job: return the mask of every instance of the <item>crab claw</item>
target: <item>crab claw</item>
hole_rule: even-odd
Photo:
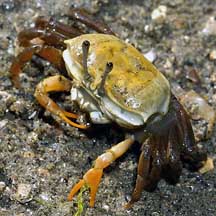
[[[107,167],[114,161],[127,151],[129,147],[133,144],[134,140],[134,137],[130,137],[115,145],[97,158],[95,162],[94,167],[87,171],[85,175],[83,177],[71,190],[68,196],[68,200],[71,201],[76,193],[85,185],[87,185],[90,189],[90,206],[94,208],[94,204],[96,196],[96,195],[102,175],[103,175],[103,169]]]
[[[91,168],[93,169],[88,170],[81,180],[72,188],[68,196],[68,200],[71,201],[76,193],[85,185],[87,185],[90,189],[90,206],[93,207],[94,207],[94,204],[96,195],[101,178],[103,173],[103,169],[95,168]]]

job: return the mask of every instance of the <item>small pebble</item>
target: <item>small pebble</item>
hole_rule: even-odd
[[[8,39],[4,37],[0,37],[0,49],[5,50],[8,48],[9,44],[9,43]]]
[[[23,154],[23,157],[26,158],[34,158],[35,156],[34,152],[29,151],[25,151]]]
[[[172,62],[168,59],[167,59],[164,65],[165,70],[166,69],[168,69],[172,68]]]
[[[1,100],[5,101],[6,102],[12,98],[14,97],[6,91],[0,91],[0,96]]]
[[[2,193],[6,187],[6,186],[5,182],[1,181],[0,182],[0,193]]]
[[[167,7],[163,5],[160,5],[158,8],[154,9],[151,15],[152,20],[158,23],[163,23],[165,21],[167,12]]]
[[[18,183],[17,191],[15,195],[15,199],[20,202],[25,203],[31,200],[32,198],[31,199],[30,195],[32,188],[33,187],[29,184],[20,183],[19,185]]]
[[[149,32],[153,31],[153,25],[145,25],[144,28],[145,33],[149,33]]]
[[[168,59],[167,59],[163,66],[164,68],[164,72],[167,77],[174,77],[175,76],[173,68],[173,66],[172,62]]]
[[[40,168],[40,166],[37,171],[40,176],[42,176],[46,177],[50,176],[49,170],[44,168]]]
[[[14,102],[10,107],[10,111],[15,112],[17,114],[24,113],[25,111],[25,102],[22,100],[18,100]]]
[[[28,119],[32,119],[36,116],[37,112],[35,110],[29,117],[28,115]]]
[[[105,204],[103,205],[103,209],[105,209],[108,213],[109,209],[109,206]]]
[[[211,16],[207,21],[203,30],[202,31],[203,34],[206,35],[216,35],[216,21],[214,16]]]
[[[216,100],[216,94],[213,94],[212,99],[215,103]]]
[[[154,62],[156,60],[157,56],[155,51],[153,50],[155,49],[151,49],[150,51],[144,54],[144,57],[151,62]]]
[[[6,125],[8,122],[8,120],[4,119],[0,121],[0,129],[3,129]]]
[[[31,132],[28,134],[27,141],[25,141],[29,144],[30,144],[34,143],[38,141],[38,134],[35,132]]]
[[[45,193],[41,193],[39,196],[41,199],[47,202],[47,201],[51,201],[50,195],[49,195]]]
[[[206,137],[202,137],[205,138],[209,138],[211,135],[213,131],[214,126],[216,119],[216,112],[213,108],[213,107],[208,104],[206,100],[194,91],[193,90],[187,91],[187,92],[180,87],[177,83],[172,83],[172,90],[175,95],[185,108],[190,115],[193,120],[204,120],[207,124],[207,126]]]
[[[213,72],[210,78],[211,82],[215,83],[216,85],[216,71],[214,72]]]
[[[186,78],[193,82],[197,84],[201,82],[200,78],[196,69],[192,68],[192,69],[187,70],[186,74]]]
[[[212,158],[208,157],[206,162],[205,163],[202,168],[199,169],[199,172],[203,174],[204,173],[209,172],[209,171],[214,169],[214,163]]]
[[[212,50],[209,54],[209,59],[212,60],[216,60],[216,50]]]

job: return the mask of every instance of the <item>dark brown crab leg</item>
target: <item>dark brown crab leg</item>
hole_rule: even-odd
[[[176,133],[174,133],[176,129],[175,125],[177,124],[177,118],[171,110],[163,120],[159,123],[165,127],[161,130],[161,126],[156,123],[150,124],[148,125],[147,129],[152,135],[147,142],[142,145],[141,150],[142,151],[139,160],[138,167],[136,184],[133,192],[131,200],[127,203],[126,208],[130,208],[135,201],[139,200],[142,190],[150,191],[154,190],[158,182],[162,177],[166,178],[167,169],[169,169],[168,172],[174,175],[173,179],[169,179],[170,182],[178,179],[181,171],[181,164],[178,152],[179,152],[179,143],[176,139]],[[174,166],[177,165],[177,167]]]
[[[78,8],[74,8],[70,9],[67,15],[75,20],[76,20],[86,25],[86,26],[91,28],[100,33],[115,35],[113,31],[109,28],[109,26],[102,22],[94,19],[93,18],[86,10]]]
[[[17,38],[18,38],[19,45],[23,47],[28,47],[39,43],[49,45],[62,50],[66,47],[64,43],[64,39],[69,39],[63,35],[59,34],[56,32],[48,32],[48,34],[45,30],[33,28],[29,28],[29,29],[24,30],[19,33]]]
[[[200,168],[203,164],[202,163],[207,160],[207,156],[206,152],[203,151],[198,148],[195,142],[194,134],[193,131],[192,126],[190,122],[190,119],[188,115],[181,104],[176,100],[178,99],[174,99],[174,109],[176,109],[177,116],[179,123],[178,125],[177,123],[178,129],[178,133],[182,138],[183,146],[182,153],[182,157],[183,161],[187,162],[193,166],[191,167],[196,169]]]
[[[20,88],[19,75],[22,71],[23,66],[24,67],[27,62],[31,60],[33,55],[35,54],[47,60],[54,65],[59,69],[64,71],[65,69],[65,67],[61,52],[61,51],[55,48],[50,46],[37,45],[30,47],[24,49],[14,60],[10,68],[11,77],[12,81],[15,86],[15,87]]]
[[[168,182],[171,184],[174,184],[178,182],[180,175],[182,171],[182,163],[180,157],[180,149],[181,141],[180,143],[177,134],[176,126],[173,126],[169,131],[168,143],[166,152],[167,160],[165,164],[165,166],[163,166],[162,174],[162,178],[163,178]]]
[[[84,33],[80,30],[71,26],[60,23],[56,21],[52,18],[51,17],[49,21],[42,17],[38,17],[35,23],[35,27],[21,31],[18,35],[18,41],[20,45],[26,47],[32,45],[34,42],[35,38],[38,38],[43,41],[44,44],[53,46],[62,50],[66,48],[65,43],[64,45],[64,40],[68,39],[73,38],[82,34]]]
[[[125,206],[125,208],[131,208],[134,202],[138,201],[140,199],[141,193],[145,185],[147,184],[146,181],[148,178],[150,170],[150,166],[151,154],[150,150],[149,141],[147,144],[143,144],[141,150],[142,148],[142,151],[139,158],[138,166],[136,183],[131,199]]]
[[[62,35],[63,35],[68,38],[72,38],[78,36],[82,34],[84,34],[85,33],[81,30],[72,26],[67,25],[59,22],[57,21],[52,17],[51,17],[48,22],[45,17],[38,17],[35,23],[35,28],[42,29],[43,29],[49,32],[57,32]]]
[[[162,170],[163,167],[166,162],[166,159],[167,149],[164,148],[168,145],[167,144],[168,140],[166,135],[164,136],[154,136],[148,141],[150,141],[151,149],[151,155],[152,161],[147,184],[143,188],[147,191],[152,191],[156,188],[158,183],[161,178],[161,174]]]
[[[161,176],[162,167],[164,163],[166,153],[164,148],[166,143],[167,139],[163,140],[167,137],[153,136],[151,137],[150,137],[146,144],[144,142],[141,148],[142,151],[139,158],[138,166],[136,183],[131,199],[125,206],[126,208],[130,208],[133,204],[135,202],[139,200],[141,196],[142,190],[144,189],[147,191],[153,191],[157,185],[158,181],[160,180]]]
[[[18,36],[18,40],[20,45],[25,47],[30,46],[35,43],[33,39],[38,38],[40,38],[46,45],[50,45],[63,50],[65,47],[64,40],[76,37],[84,33],[83,31],[75,27],[63,24],[64,23],[57,22],[52,16],[49,21],[44,17],[38,17],[36,21],[35,22],[35,26],[36,27],[21,31]],[[105,24],[101,22],[94,20],[93,19],[88,13],[83,10],[79,9],[71,9],[69,12],[68,16],[73,18],[85,24],[89,27],[91,27],[95,30],[101,33],[110,34],[114,34],[109,27]]]

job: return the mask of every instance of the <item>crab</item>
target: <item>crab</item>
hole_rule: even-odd
[[[88,128],[88,124],[81,124],[71,119],[77,119],[79,115],[66,111],[58,105],[49,97],[48,93],[54,91],[60,92],[65,91],[71,92],[71,100],[76,101],[83,112],[88,113],[89,121],[93,124],[114,124],[121,128],[125,135],[125,139],[112,147],[96,159],[94,165],[72,189],[68,196],[68,200],[72,200],[76,193],[86,184],[90,189],[90,207],[94,206],[97,191],[103,174],[103,170],[126,152],[131,146],[140,145],[140,154],[138,164],[136,184],[130,200],[124,207],[130,208],[135,201],[139,200],[143,189],[150,191],[155,189],[160,179],[164,178],[168,182],[174,184],[179,180],[184,162],[189,164],[192,169],[199,169],[207,159],[206,153],[197,147],[189,117],[185,110],[172,93],[168,81],[160,71],[151,63],[133,46],[118,38],[106,24],[95,20],[86,12],[80,9],[73,9],[69,11],[69,16],[97,32],[95,33],[85,33],[77,27],[68,26],[58,22],[53,19],[47,20],[43,17],[39,17],[35,23],[35,27],[20,32],[18,36],[19,45],[24,48],[13,61],[10,70],[12,81],[16,87],[20,87],[19,75],[27,62],[35,55],[47,60],[63,72],[67,71],[70,78],[60,75],[51,76],[41,81],[36,87],[35,96],[40,105],[70,125],[84,130]]]

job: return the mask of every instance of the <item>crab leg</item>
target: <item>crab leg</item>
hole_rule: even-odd
[[[162,173],[162,177],[168,182],[171,184],[174,184],[178,182],[180,175],[182,171],[182,163],[180,157],[180,146],[181,142],[179,142],[179,139],[178,139],[176,127],[172,127],[169,132],[169,136],[167,152],[167,162],[164,168],[164,172]]]
[[[93,19],[91,15],[84,10],[79,8],[73,8],[69,10],[68,15],[70,17],[82,23],[100,33],[115,35],[111,29],[104,23],[100,21],[96,20]]]
[[[90,206],[93,207],[94,205],[96,195],[101,178],[103,173],[103,169],[107,167],[114,161],[126,152],[133,143],[134,141],[134,137],[130,137],[117,144],[98,157],[95,162],[94,167],[86,172],[86,173],[80,181],[73,187],[68,196],[68,200],[71,201],[76,193],[86,184],[90,189]]]
[[[203,162],[207,160],[207,156],[206,152],[203,151],[198,148],[195,142],[194,134],[193,131],[192,126],[190,122],[190,119],[188,115],[182,105],[174,98],[173,100],[174,102],[174,109],[178,110],[177,111],[177,116],[179,123],[177,132],[182,139],[183,145],[182,153],[183,151],[182,157],[185,162],[189,162],[195,169],[200,168],[203,164]]]
[[[142,145],[141,150],[142,151],[139,158],[138,166],[136,183],[131,199],[125,206],[125,208],[131,208],[134,202],[138,201],[141,195],[142,190],[144,189],[147,191],[153,191],[157,185],[157,184],[161,177],[162,166],[163,166],[165,159],[165,151],[167,140],[165,136],[151,136],[148,141]]]
[[[78,36],[82,34],[84,34],[84,32],[79,29],[72,26],[66,25],[62,23],[58,22],[57,22],[52,16],[48,22],[44,17],[38,17],[35,23],[35,27],[37,28],[44,29],[49,32],[56,32],[68,38],[72,38]]]
[[[35,46],[29,47],[24,49],[13,61],[9,71],[10,71],[12,80],[13,84],[14,82],[15,87],[19,88],[20,86],[19,79],[19,75],[22,71],[22,69],[25,65],[27,62],[31,60],[33,55],[35,54],[47,60],[54,65],[59,69],[63,71],[66,70],[65,67],[63,59],[61,53],[61,51],[53,47],[48,46],[36,45]]]
[[[19,33],[17,38],[20,46],[27,47],[34,45],[35,43],[39,41],[41,44],[45,44],[50,46],[54,46],[56,48],[62,49],[62,51],[66,47],[64,43],[64,40],[69,38],[56,32],[46,32],[45,30],[41,29],[34,28],[30,28],[25,30],[24,30]]]
[[[73,122],[68,118],[75,118],[79,117],[75,114],[67,112],[60,108],[53,100],[48,97],[47,93],[53,91],[70,91],[71,87],[71,81],[67,80],[64,76],[57,75],[45,79],[38,84],[34,95],[38,101],[41,105],[42,106],[52,113],[59,116],[59,117],[72,126],[83,129],[87,129],[87,126],[78,124],[74,122]]]
[[[20,46],[27,47],[32,45],[37,41],[41,41],[42,44],[47,44],[45,45],[53,46],[62,50],[64,50],[66,47],[64,40],[71,38],[73,38],[82,34],[84,33],[80,30],[71,26],[60,23],[56,21],[51,17],[49,21],[47,20],[43,17],[38,17],[35,23],[35,27],[34,28],[26,29],[22,31],[18,34],[18,41]]]
[[[131,200],[125,205],[125,208],[130,208],[133,204],[135,202],[140,198],[142,190],[143,190],[144,186],[146,183],[147,178],[149,174],[150,166],[150,158],[151,156],[150,147],[148,144],[146,145],[143,144],[142,149],[143,149],[140,155],[138,165],[137,176],[136,183],[132,196]]]

